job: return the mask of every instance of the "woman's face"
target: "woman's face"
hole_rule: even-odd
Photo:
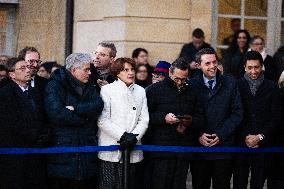
[[[37,73],[39,76],[43,77],[48,79],[50,76],[50,75],[44,67],[40,67]]]
[[[142,51],[141,51],[136,59],[135,57],[134,59],[137,64],[143,64],[144,65],[148,63],[148,54],[146,52]]]
[[[127,86],[130,86],[133,82],[134,84],[135,76],[135,71],[134,67],[130,64],[129,63],[125,63],[124,65],[124,69],[121,71],[120,72],[117,76],[120,80],[124,82]]]
[[[250,48],[255,51],[258,51],[260,53],[263,51],[264,47],[264,45],[262,39],[258,38],[256,39],[251,43]]]
[[[247,37],[245,33],[243,32],[242,32],[238,34],[237,42],[238,46],[240,49],[244,49],[247,43]]]
[[[138,80],[142,80],[141,81],[147,80],[148,75],[147,68],[144,66],[140,66],[137,71],[136,75],[136,79]]]

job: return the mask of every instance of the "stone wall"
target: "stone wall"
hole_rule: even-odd
[[[65,36],[65,6],[66,2],[57,0],[20,0],[18,8],[16,9],[17,11],[15,26],[15,49],[17,53],[26,46],[34,46],[40,51],[41,55],[41,59],[44,61],[51,60],[55,60],[62,64],[64,60]]]
[[[118,57],[125,56],[131,56],[132,50],[138,47],[146,48],[149,52],[151,64],[155,64],[160,60],[165,60],[171,62],[175,60],[178,56],[181,48],[183,44],[191,41],[191,32],[196,27],[201,27],[206,33],[206,38],[210,41],[211,29],[211,0],[204,0],[200,1],[194,0],[146,0],[142,1],[138,0],[118,0],[114,1],[108,0],[103,1],[97,0],[75,0],[74,31],[74,44],[73,48],[74,52],[90,52],[94,51],[98,43],[103,40],[114,42],[118,50]]]

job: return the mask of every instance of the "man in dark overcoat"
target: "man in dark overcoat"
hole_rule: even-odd
[[[206,48],[200,50],[196,55],[196,61],[199,67],[202,72],[190,80],[190,84],[197,90],[205,112],[205,124],[199,131],[196,142],[197,142],[199,146],[208,147],[228,147],[233,145],[233,136],[243,117],[243,111],[236,80],[232,77],[219,74],[216,52],[210,48]],[[193,186],[194,189],[210,189],[212,179],[213,189],[230,189],[230,181],[232,172],[231,159],[232,157],[230,153],[203,153],[198,155],[192,168]]]
[[[238,85],[244,109],[244,118],[237,133],[236,144],[241,147],[256,148],[266,147],[272,144],[273,134],[272,136],[275,127],[278,123],[280,119],[281,107],[277,97],[278,88],[273,82],[265,78],[262,68],[263,66],[263,60],[261,54],[256,51],[250,51],[245,54],[244,62],[245,68],[245,76],[238,81]],[[270,154],[254,153],[252,154],[237,154],[235,158],[235,165],[233,179],[234,177],[234,189],[243,189],[247,188],[249,175],[251,171],[250,187],[251,189],[263,188],[266,179],[268,175],[269,160]]]
[[[92,61],[90,55],[81,53],[70,54],[66,59],[65,67],[55,70],[46,88],[45,95],[45,107],[51,129],[51,146],[93,146],[97,145],[97,120],[103,109],[103,102],[96,90],[95,86],[88,83],[90,72],[90,64]],[[62,154],[56,154],[48,156],[48,162],[47,166],[50,188],[55,189],[87,189],[96,187],[96,182],[98,169],[97,162],[97,153],[64,153]]]
[[[194,132],[197,132],[195,127],[201,127],[203,120],[203,113],[201,105],[197,100],[197,93],[186,83],[188,76],[188,63],[183,59],[177,59],[171,66],[169,70],[169,75],[163,80],[148,87],[146,91],[150,121],[146,139],[147,144],[155,145],[176,146],[194,146]],[[186,181],[190,160],[192,160],[192,154],[163,152],[152,152],[148,155],[146,175],[151,188],[156,189],[184,189],[186,186]]]
[[[23,59],[13,58],[8,61],[7,65],[11,82],[10,82],[0,89],[0,147],[43,147],[47,140],[47,130],[44,126],[43,101],[39,92],[35,89],[28,86],[28,83],[31,79],[31,71],[27,63]],[[0,189],[46,189],[47,187],[45,180],[45,167],[41,156],[37,154],[31,154],[27,155],[0,155]]]

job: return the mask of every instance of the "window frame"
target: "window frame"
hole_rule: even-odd
[[[6,33],[6,44],[4,52],[0,52],[0,54],[6,55],[9,56],[13,56],[15,55],[14,48],[14,28],[16,16],[16,7],[12,5],[4,4],[0,8],[1,11],[6,11],[7,13],[7,24],[6,31],[3,32],[7,32]]]
[[[266,17],[256,16],[245,16],[245,0],[241,0],[241,10],[240,15],[224,14],[219,14],[218,11],[218,6],[219,0],[213,0],[212,3],[212,24],[211,43],[214,48],[226,49],[229,46],[223,45],[221,45],[217,44],[218,30],[218,18],[239,18],[241,21],[241,29],[244,29],[244,21],[249,19],[250,21],[251,19],[258,20],[265,20],[267,21],[266,28],[266,37],[265,35],[266,46],[268,54],[274,54],[274,52],[278,49],[281,44],[280,45],[281,35],[281,21],[284,21],[284,18],[281,18],[281,16],[282,0],[267,0],[268,5],[267,10],[267,15]]]

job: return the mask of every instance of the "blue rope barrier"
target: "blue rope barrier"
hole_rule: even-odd
[[[195,153],[284,153],[284,147],[280,147],[258,148],[252,148],[230,147],[196,147],[174,146],[167,146],[145,145],[139,145],[134,148],[136,150],[141,150],[151,152],[162,152],[185,153],[190,153],[188,152]],[[0,154],[45,154],[68,153],[88,153],[102,151],[114,151],[118,150],[118,145],[113,145],[109,146],[90,146],[68,147],[59,147],[37,148],[0,148]]]

